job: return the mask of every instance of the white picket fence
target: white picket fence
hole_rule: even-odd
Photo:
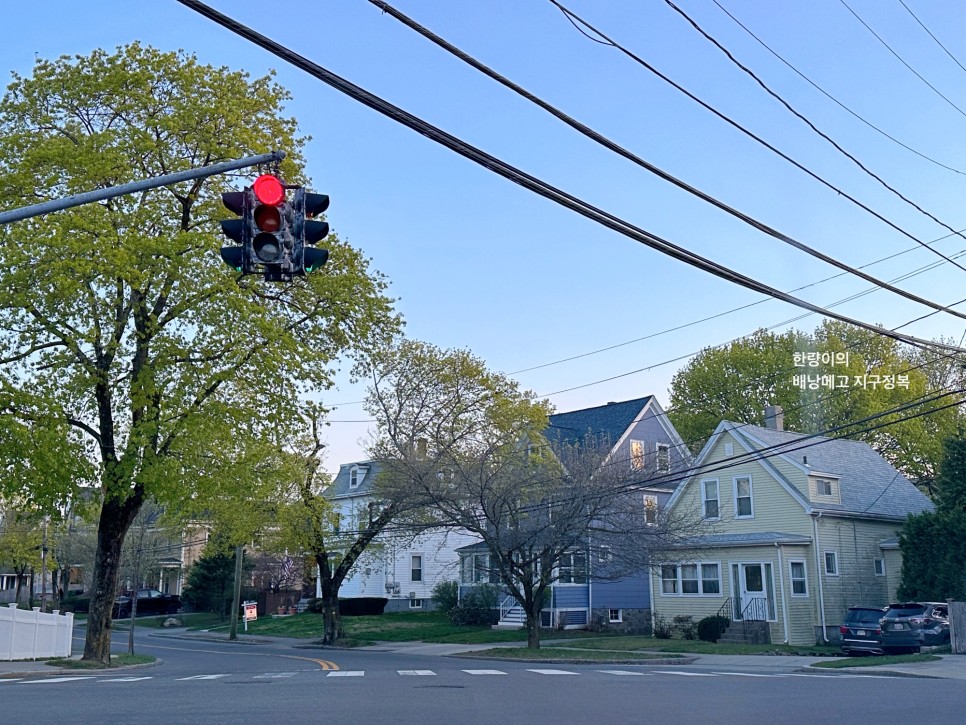
[[[60,614],[58,609],[49,614],[40,612],[38,606],[29,611],[18,609],[16,603],[10,603],[7,608],[0,607],[0,661],[54,657],[69,657],[71,653],[73,618],[73,613]]]

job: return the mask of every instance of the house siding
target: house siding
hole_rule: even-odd
[[[650,588],[647,576],[634,576],[615,581],[593,582],[591,594],[593,608],[650,609]]]

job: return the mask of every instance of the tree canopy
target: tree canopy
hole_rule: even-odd
[[[246,442],[282,434],[297,418],[301,395],[330,388],[337,358],[377,343],[398,326],[384,281],[359,251],[332,236],[326,241],[331,257],[325,271],[271,287],[253,276],[240,278],[223,264],[217,252],[223,240],[214,221],[226,215],[219,194],[231,190],[232,178],[216,175],[4,226],[0,235],[0,456],[19,465],[23,475],[3,478],[4,490],[42,501],[55,500],[85,476],[93,477],[100,492],[98,545],[85,659],[109,660],[110,611],[124,536],[145,499],[176,503],[213,484],[244,497],[244,484],[259,480],[256,466],[239,482],[237,460],[250,450]],[[305,182],[296,122],[282,113],[288,94],[270,76],[252,79],[246,73],[201,64],[192,56],[132,44],[111,53],[99,49],[89,56],[37,61],[31,78],[15,76],[0,104],[0,202],[9,208],[283,148],[288,155],[278,171],[289,184]],[[18,443],[43,439],[26,454]]]
[[[945,395],[963,387],[956,359],[951,356],[907,347],[889,338],[841,322],[825,321],[810,334],[796,330],[777,334],[764,330],[720,348],[706,348],[675,374],[671,384],[669,417],[684,440],[697,453],[721,419],[763,425],[766,405],[781,405],[786,429],[804,433],[822,433],[836,428],[834,435],[844,435],[866,441],[897,468],[929,491],[941,456],[941,441],[955,431],[961,418],[954,398]]]

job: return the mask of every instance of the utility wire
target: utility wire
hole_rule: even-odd
[[[966,271],[964,267],[932,247],[853,196],[849,194],[737,122],[676,82],[640,57],[610,38],[588,22],[575,14],[564,6],[557,0],[548,0],[557,7],[574,26],[578,22],[607,41],[609,45],[618,50],[731,126],[777,155],[804,173],[905,236],[962,270]]]
[[[751,37],[776,58],[810,85],[851,115],[876,132],[908,151],[935,165],[958,174],[966,175],[966,172],[941,162],[933,158],[901,141],[862,116],[819,85],[770,46],[734,15],[717,0],[711,0],[718,8]]]
[[[663,0],[666,4],[684,18],[695,30],[716,47],[735,65],[753,79],[760,87],[781,104],[792,114],[803,122],[815,133],[830,144],[840,153],[851,161],[865,173],[903,201],[914,208],[922,214],[951,232],[955,233],[955,229],[913,201],[887,182],[880,176],[867,167],[864,163],[819,128],[808,118],[796,109],[778,93],[773,90],[757,75],[748,67],[742,63],[721,43],[707,32],[692,18],[671,0]]]
[[[840,0],[841,4],[897,59],[910,71],[935,93],[960,114],[966,117],[966,112],[954,103],[927,80],[896,52],[851,6],[843,0]]]
[[[955,352],[966,352],[966,349],[901,333],[896,333],[831,311],[798,298],[694,253],[598,208],[508,164],[348,81],[246,26],[196,0],[177,0],[182,4],[196,11],[354,99],[495,173],[562,206],[666,255],[735,284],[809,310],[918,347],[946,349]]]
[[[966,71],[966,69],[963,65],[929,29],[920,19],[908,6],[903,0],[897,0],[900,3],[922,28],[951,59],[964,71]]]
[[[527,99],[580,133],[650,172],[772,237],[848,273],[852,274],[893,293],[937,310],[943,311],[965,320],[966,315],[903,290],[821,252],[777,230],[706,193],[652,164],[536,96],[461,50],[382,0],[368,1],[432,42],[502,85]]]

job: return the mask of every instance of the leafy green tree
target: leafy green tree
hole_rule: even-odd
[[[232,606],[235,563],[235,556],[223,547],[217,544],[206,548],[205,553],[191,566],[182,598],[194,610],[219,613],[222,617],[228,616]],[[243,559],[243,572],[250,574],[254,566],[246,555]]]
[[[966,537],[962,536],[966,528],[966,439],[958,436],[946,440],[943,447],[944,453],[936,483],[938,491],[936,511],[911,516],[904,525],[899,537],[900,548],[903,558],[901,581],[897,594],[901,598],[910,600],[943,601],[948,598],[966,599]]]
[[[117,589],[121,547],[131,523],[147,498],[169,507],[216,486],[230,497],[245,497],[265,478],[258,469],[258,450],[266,438],[273,447],[297,417],[301,395],[331,387],[335,359],[365,347],[398,327],[383,281],[360,252],[332,236],[325,242],[332,255],[324,272],[269,286],[254,276],[240,278],[223,264],[217,252],[224,240],[214,220],[226,216],[219,194],[231,189],[231,178],[217,175],[4,226],[0,232],[0,450],[5,465],[20,466],[25,476],[0,478],[5,492],[48,503],[66,499],[89,473],[99,487],[98,536],[84,659],[109,663],[112,603]],[[201,64],[192,56],[131,44],[112,53],[99,50],[86,57],[38,60],[31,78],[15,76],[0,104],[0,203],[9,208],[282,148],[289,154],[279,171],[288,183],[303,183],[301,147],[294,120],[281,114],[287,93],[269,77],[250,79],[246,73]]]
[[[825,321],[810,334],[794,331],[779,334],[761,330],[724,348],[706,348],[675,374],[671,384],[669,417],[683,438],[697,453],[721,419],[764,425],[764,408],[770,404],[782,405],[786,429],[804,433],[818,433],[844,425],[835,435],[848,435],[867,442],[906,475],[929,492],[941,454],[941,441],[956,431],[961,417],[951,398],[943,398],[878,418],[872,423],[850,424],[936,394],[954,391],[960,387],[951,370],[958,369],[951,357],[905,347],[892,339],[837,321]],[[795,353],[848,356],[848,363],[824,364],[817,367],[795,365]],[[811,389],[794,384],[794,377],[803,375],[833,375],[839,387]],[[891,388],[883,385],[884,376],[894,376]],[[907,385],[894,384],[900,374],[907,377]],[[857,383],[857,379],[876,381],[875,385]]]
[[[41,568],[42,529],[36,518],[28,515],[21,515],[9,509],[0,516],[0,564],[12,568],[16,577],[15,601],[19,603],[22,591],[23,583],[30,572]]]

